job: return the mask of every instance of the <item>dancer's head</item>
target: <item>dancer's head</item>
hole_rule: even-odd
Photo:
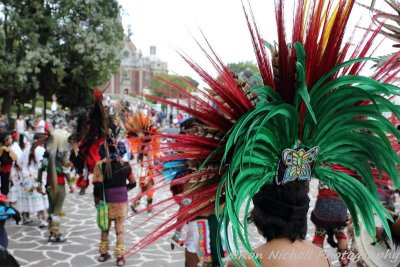
[[[258,193],[253,198],[254,207],[250,214],[250,220],[254,222],[259,232],[269,241],[275,238],[287,238],[293,241],[306,239],[305,238],[307,231],[307,214],[309,207],[308,186],[307,182],[297,180],[283,185],[278,185],[275,183],[264,185]]]

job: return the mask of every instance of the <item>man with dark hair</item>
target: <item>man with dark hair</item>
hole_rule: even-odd
[[[328,260],[321,249],[310,242],[305,240],[307,232],[307,213],[309,208],[308,183],[304,181],[293,181],[283,185],[279,185],[275,183],[269,184],[265,184],[253,198],[254,207],[250,214],[250,221],[254,222],[258,232],[264,236],[267,242],[253,250],[255,254],[262,266],[297,266],[320,267],[329,267],[330,265]],[[249,256],[243,258],[246,266],[256,266],[251,257]],[[296,256],[276,256],[283,252],[288,252]],[[230,267],[234,266],[232,261],[227,265]]]
[[[130,190],[136,186],[136,182],[133,175],[132,170],[128,162],[124,162],[120,159],[126,152],[125,145],[121,142],[114,144],[112,140],[108,138],[106,145],[102,145],[99,150],[100,157],[103,159],[96,163],[94,170],[93,182],[94,188],[94,198],[96,206],[102,200],[108,203],[108,213],[109,221],[107,230],[101,232],[101,239],[99,249],[100,255],[97,260],[100,262],[105,262],[111,257],[108,252],[109,250],[109,230],[111,226],[111,221],[115,221],[115,226],[117,243],[114,252],[117,262],[117,266],[121,266],[125,265],[125,254],[126,252],[124,244],[124,220],[127,213],[128,190]]]

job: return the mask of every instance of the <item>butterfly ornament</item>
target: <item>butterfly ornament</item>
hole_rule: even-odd
[[[297,180],[307,181],[311,180],[313,163],[314,163],[320,150],[320,147],[313,147],[307,151],[302,148],[297,150],[289,149],[285,149],[282,154],[282,158],[279,165],[279,170],[282,166],[284,169],[284,173],[282,181],[278,183],[279,175],[276,176],[277,184],[285,184]]]

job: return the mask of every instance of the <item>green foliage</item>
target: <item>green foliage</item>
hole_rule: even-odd
[[[169,82],[179,86],[190,92],[194,91],[194,86],[196,89],[199,84],[196,80],[186,75],[182,80],[182,77],[176,75],[172,75],[164,73],[151,77],[149,87],[152,89],[153,95],[160,97],[167,98],[178,98],[182,96],[179,91],[171,85],[167,84]]]
[[[196,87],[198,87],[199,83],[199,82],[188,76],[183,77],[188,80],[190,82]],[[188,88],[189,91],[191,91],[194,89],[192,88]]]
[[[4,1],[0,7],[4,16],[1,21],[0,44],[0,95],[4,97],[12,91],[15,97],[22,103],[27,102],[37,91],[48,100],[54,92],[58,97],[59,102],[64,106],[73,107],[87,104],[90,100],[92,87],[103,85],[118,68],[120,64],[120,53],[123,37],[123,29],[119,18],[120,8],[116,0],[40,0],[38,1]]]
[[[239,78],[247,82],[247,83],[251,88],[253,87],[262,85],[260,76],[259,71],[257,67],[253,62],[249,61],[244,61],[246,62],[232,63],[227,64],[227,67],[233,72],[239,76]]]
[[[57,49],[61,58],[65,63],[65,76],[62,83],[56,90],[59,99],[62,104],[72,107],[80,105],[81,102],[86,102],[90,100],[90,92],[94,87],[102,85],[110,78],[111,74],[116,72],[120,65],[120,52],[122,47],[123,35],[123,29],[119,18],[120,8],[116,0],[81,0],[77,1],[73,0],[65,1],[60,2],[55,16],[60,23],[58,28],[60,40]]]
[[[232,63],[227,64],[227,67],[233,72],[237,74],[239,74],[244,71],[248,69],[253,73],[251,74],[258,74],[259,72],[258,68],[257,67],[253,62],[249,61],[244,61],[246,62]]]

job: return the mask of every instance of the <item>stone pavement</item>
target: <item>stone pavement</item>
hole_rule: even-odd
[[[77,189],[75,193],[68,194],[64,205],[64,209],[66,216],[62,221],[62,227],[68,239],[65,243],[57,244],[52,244],[47,242],[48,233],[46,229],[39,229],[37,218],[33,222],[27,225],[15,225],[14,221],[8,219],[6,227],[9,237],[9,250],[16,258],[23,267],[46,267],[50,266],[63,267],[92,267],[115,266],[115,260],[111,259],[104,263],[97,262],[96,258],[98,255],[97,247],[99,242],[100,232],[96,224],[96,216],[91,189],[85,196],[78,195]],[[178,266],[184,266],[183,260],[184,254],[182,250],[171,251],[167,238],[164,238],[140,252],[128,258],[126,266],[167,267]],[[139,240],[139,236],[143,236],[150,228],[144,228],[127,234],[125,243],[127,248],[131,247]],[[130,230],[140,222],[147,218],[148,214],[144,214],[133,217],[127,220],[125,230]],[[254,227],[251,232],[254,237],[251,241],[256,245],[262,244],[263,240],[256,232]],[[310,221],[307,239],[312,239],[314,228]],[[169,192],[157,192],[155,198],[159,199],[164,198]],[[111,232],[111,250],[115,244],[114,227]],[[314,205],[315,199],[315,182],[313,182],[312,193],[312,206]],[[136,188],[129,193],[132,198],[136,193],[138,189]],[[163,218],[167,217],[172,211],[167,211],[162,214]],[[333,266],[339,266],[336,259],[333,259]],[[145,207],[145,198],[142,200],[141,207]],[[329,252],[334,253],[334,249],[329,249]]]
[[[8,219],[6,227],[9,237],[9,250],[16,258],[20,262],[21,266],[32,267],[45,267],[50,266],[65,267],[70,266],[74,267],[105,266],[114,266],[116,262],[112,259],[104,263],[97,262],[96,258],[98,255],[98,245],[100,237],[100,232],[96,224],[96,212],[93,200],[92,192],[88,192],[86,195],[82,196],[76,192],[72,194],[68,194],[64,205],[64,209],[66,216],[62,221],[62,229],[68,239],[65,243],[53,244],[47,242],[48,233],[47,229],[39,229],[37,219],[32,223],[25,225],[15,225],[14,221]],[[152,266],[156,267],[182,266],[182,251],[170,251],[170,244],[161,239],[160,241],[139,253],[128,258],[126,266]],[[135,216],[135,217],[126,221],[125,231],[131,230],[138,222],[147,218],[147,214]],[[127,248],[132,247],[139,239],[137,234],[131,233],[126,235],[125,243]],[[111,249],[113,249],[115,242],[115,231],[112,227],[111,234]],[[141,235],[148,229],[141,229],[138,234]],[[135,188],[130,194],[133,196],[137,192]],[[145,199],[142,199],[142,206],[145,206]]]

